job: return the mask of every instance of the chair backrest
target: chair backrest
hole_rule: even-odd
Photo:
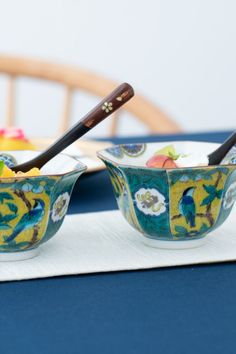
[[[117,86],[117,83],[102,77],[94,73],[71,66],[55,63],[38,60],[2,55],[0,55],[0,73],[4,74],[8,76],[6,125],[8,127],[14,125],[15,111],[15,105],[14,100],[15,92],[14,88],[15,84],[15,80],[19,77],[27,77],[51,81],[63,85],[65,89],[64,106],[60,121],[60,125],[58,133],[62,133],[70,127],[70,115],[73,92],[76,90],[81,90],[100,97],[104,97]],[[158,108],[149,101],[137,93],[134,98],[125,105],[124,109],[128,111],[146,125],[152,133],[174,133],[180,131],[180,127]],[[111,136],[115,135],[117,131],[117,126],[119,111],[113,114],[112,122],[109,134]]]

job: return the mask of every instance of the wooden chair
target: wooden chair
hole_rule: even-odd
[[[117,83],[93,73],[74,67],[56,63],[10,56],[0,55],[0,73],[4,74],[8,76],[6,126],[14,126],[15,107],[14,103],[15,89],[14,91],[15,80],[19,77],[28,77],[34,79],[41,79],[47,81],[52,81],[64,86],[65,90],[64,106],[60,123],[60,127],[58,133],[62,133],[70,127],[70,115],[73,92],[76,90],[81,90],[100,97],[104,97],[117,86]],[[151,133],[175,133],[180,131],[180,127],[159,109],[149,101],[140,95],[136,93],[135,97],[125,105],[124,109],[129,112],[142,122],[146,124]],[[109,135],[114,136],[117,132],[117,127],[119,111],[113,115],[112,123],[110,129]]]

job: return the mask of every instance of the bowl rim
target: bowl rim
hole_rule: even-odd
[[[64,155],[76,161],[75,169],[67,172],[61,173],[51,174],[47,174],[43,173],[39,175],[35,176],[23,176],[5,177],[1,177],[0,175],[0,182],[10,180],[10,181],[14,180],[18,181],[26,179],[31,179],[31,178],[35,179],[45,177],[56,177],[69,176],[75,174],[79,172],[84,172],[87,170],[87,166],[74,156],[73,156],[63,152],[56,155]],[[43,151],[37,150],[0,150],[0,155],[4,153],[4,154],[13,155],[13,158],[15,152],[19,153],[20,152],[28,152],[32,153],[33,152],[40,153]]]
[[[97,151],[97,155],[101,160],[106,162],[106,161],[110,163],[118,168],[131,169],[139,169],[151,171],[169,171],[167,172],[176,171],[196,170],[209,169],[223,167],[234,167],[234,165],[236,169],[236,165],[232,164],[210,165],[192,166],[188,167],[170,168],[160,168],[150,167],[138,165],[132,165],[125,163],[119,163],[103,155],[104,152],[109,152],[106,150],[113,148],[125,146],[130,145],[130,146],[135,145],[140,145],[144,144],[148,145],[155,144],[159,144],[159,143],[168,145],[176,143],[191,143],[208,144],[215,145],[215,147],[220,146],[220,143],[192,140],[173,140],[175,141],[171,141],[149,142],[139,142],[135,143],[117,144],[112,146],[112,147],[104,149]]]

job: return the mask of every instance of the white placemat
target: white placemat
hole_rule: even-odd
[[[207,237],[206,245],[198,248],[185,250],[163,250],[149,247],[143,244],[137,232],[131,228],[123,218],[118,210],[105,212],[82,214],[67,216],[62,227],[56,236],[40,248],[40,255],[32,259],[23,261],[13,262],[0,262],[0,281],[6,281],[48,277],[77,274],[153,268],[205,263],[232,261],[236,260],[236,215],[235,210],[231,215],[224,225]]]

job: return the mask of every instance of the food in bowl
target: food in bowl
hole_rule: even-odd
[[[187,153],[183,153],[176,150],[173,144],[167,146],[155,152],[155,154],[146,162],[146,166],[152,168],[177,168],[186,167],[207,166],[208,164],[208,158],[206,154],[197,152]]]
[[[0,149],[1,151],[14,150],[36,150],[36,148],[29,139],[27,139],[25,134],[23,130],[19,128],[11,127],[13,128],[4,128],[0,129]]]
[[[62,224],[67,211],[74,184],[80,175],[86,170],[86,166],[70,156],[59,154],[44,166],[41,171],[29,172],[23,175],[7,176],[0,176],[0,261],[11,260],[20,260],[30,258],[38,254],[38,247],[53,237],[59,229]],[[8,152],[0,153],[0,159],[7,161],[8,166],[15,163],[19,164],[34,158],[39,153],[32,151],[13,151],[10,156]]]
[[[189,167],[173,166],[153,167],[150,161],[158,150],[164,156],[167,146],[173,146],[175,152],[191,156],[195,155],[206,156],[217,148],[219,144],[195,142],[173,142],[169,143],[157,143],[120,145],[100,151],[98,155],[105,163],[109,172],[118,205],[127,222],[143,235],[143,239],[146,243],[155,247],[168,248],[189,248],[201,245],[205,240],[205,236],[221,225],[226,219],[232,209],[236,196],[236,154],[235,149],[231,150],[224,160],[222,165],[214,166],[193,166]]]
[[[40,175],[40,171],[39,169],[35,167],[26,172],[20,172],[22,171],[15,172],[9,167],[5,164],[3,160],[0,160],[0,178],[18,177],[29,176],[27,177],[38,176]]]

